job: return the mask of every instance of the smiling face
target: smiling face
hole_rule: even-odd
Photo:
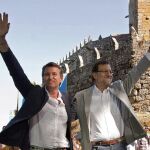
[[[109,64],[99,64],[97,70],[98,71],[93,72],[92,75],[96,85],[99,89],[105,89],[110,86],[110,85],[112,81],[112,72],[111,68]]]
[[[43,82],[43,86],[47,87],[45,88],[48,89],[58,89],[60,84],[61,84],[63,77],[61,73],[59,68],[55,67],[46,67],[43,72],[43,77],[42,75]]]

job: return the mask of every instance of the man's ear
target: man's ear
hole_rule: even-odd
[[[61,78],[63,82],[64,77],[63,74],[61,77]]]
[[[92,77],[95,81],[96,77],[96,73],[94,73],[96,72],[92,73]]]

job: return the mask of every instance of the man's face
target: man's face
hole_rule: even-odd
[[[60,84],[61,83],[63,78],[61,74],[60,76],[60,69],[59,69],[56,67],[46,67],[44,71],[43,80],[43,84],[46,88],[51,89],[58,89]]]
[[[98,66],[98,72],[95,72],[92,74],[95,81],[95,84],[98,86],[105,86],[107,89],[108,85],[109,87],[112,81],[112,72],[111,68],[109,64],[102,64]]]

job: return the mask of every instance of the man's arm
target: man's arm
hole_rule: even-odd
[[[124,81],[123,79],[123,85],[126,91],[127,95],[129,95],[136,82],[138,81],[141,76],[148,68],[149,66],[150,68],[150,47],[147,52],[142,59],[141,59],[137,65],[138,66],[133,67],[129,72],[126,78],[125,79]]]
[[[14,81],[15,85],[19,91],[20,91],[24,98],[25,97],[26,97],[29,91],[33,86],[32,85],[24,73],[24,72],[22,68],[17,60],[10,49],[8,45],[5,37],[9,30],[9,26],[10,24],[8,22],[8,14],[4,13],[3,12],[3,17],[0,13],[0,52],[9,71]]]

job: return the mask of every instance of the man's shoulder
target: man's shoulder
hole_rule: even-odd
[[[121,80],[117,80],[113,82],[112,82],[110,86],[111,87],[115,86],[119,86],[124,82]]]
[[[41,85],[33,84],[31,91],[34,90],[36,90],[43,91],[41,90],[45,91],[45,88],[40,86]]]
[[[33,85],[28,94],[27,97],[29,96],[33,96],[38,95],[42,93],[46,93],[45,90],[45,88],[40,86],[41,85]]]
[[[93,86],[91,86],[87,88],[80,91],[75,94],[75,97],[77,97],[85,94],[86,93],[90,92],[93,88]]]
[[[118,91],[123,92],[124,91],[124,87],[123,82],[122,80],[117,80],[111,84],[110,89],[112,91]]]

